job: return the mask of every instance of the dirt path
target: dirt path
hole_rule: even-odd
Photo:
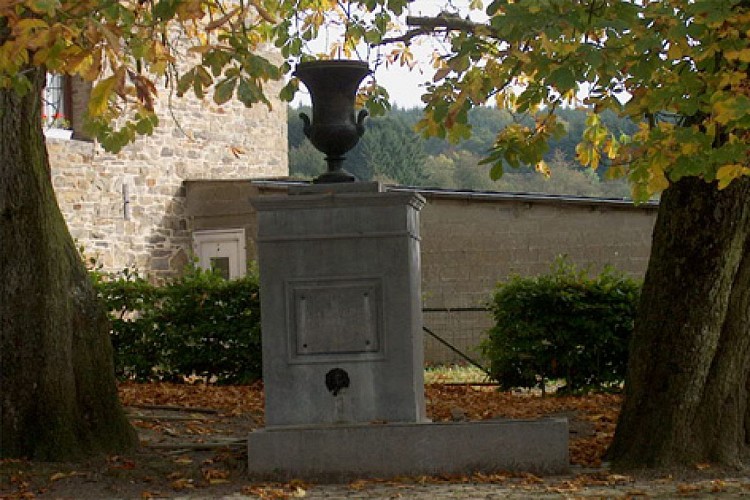
[[[729,472],[711,469],[707,464],[697,464],[685,470],[655,478],[614,474],[601,466],[601,458],[611,438],[619,406],[619,396],[595,395],[584,397],[542,397],[497,392],[484,387],[433,385],[426,388],[430,418],[434,420],[477,420],[491,418],[531,418],[546,415],[566,416],[571,422],[571,457],[574,464],[570,476],[541,478],[530,474],[505,474],[441,477],[400,478],[395,480],[363,480],[341,485],[316,485],[295,481],[285,484],[254,483],[246,477],[245,435],[263,425],[262,387],[226,387],[161,384],[123,384],[121,396],[133,425],[138,429],[143,447],[141,451],[127,456],[111,456],[76,464],[0,461],[0,499],[46,498],[63,499],[232,498],[302,498],[321,499],[354,498],[462,499],[521,498],[603,498],[750,497],[750,471]]]

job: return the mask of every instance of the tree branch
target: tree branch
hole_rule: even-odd
[[[414,38],[424,35],[428,35],[436,32],[461,31],[469,33],[476,34],[481,30],[488,35],[493,36],[493,30],[488,24],[476,23],[453,14],[441,13],[437,16],[433,17],[427,17],[407,16],[406,21],[407,25],[415,28],[408,31],[402,35],[383,39],[375,45],[380,45],[401,42],[408,45]]]
[[[411,41],[413,39],[419,36],[426,35],[430,34],[433,30],[419,28],[410,30],[404,34],[400,36],[385,38],[376,44],[381,45],[386,44],[402,42],[408,45]]]
[[[473,22],[467,19],[464,19],[456,15],[442,13],[435,17],[427,17],[407,16],[406,21],[407,25],[411,27],[416,27],[423,31],[429,32],[441,28],[451,31],[461,31],[473,33],[480,29],[484,31],[492,31],[491,27],[486,24]]]

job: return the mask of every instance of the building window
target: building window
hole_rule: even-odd
[[[45,129],[72,129],[69,110],[70,94],[70,90],[67,80],[63,75],[48,73],[43,96],[43,109],[42,114],[43,124]]]
[[[231,263],[229,257],[210,257],[210,268],[213,272],[217,273],[226,280],[230,279],[231,273]]]
[[[227,279],[239,278],[245,275],[247,271],[246,263],[245,230],[241,229],[210,230],[194,231],[193,236],[195,252],[198,258],[198,266],[203,269],[212,270]]]

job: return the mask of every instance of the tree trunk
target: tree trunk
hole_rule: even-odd
[[[683,178],[663,193],[653,237],[652,250],[631,344],[624,403],[609,456],[615,466],[623,468],[662,467],[710,462],[734,466],[740,465],[746,442],[748,379],[750,372],[750,178],[743,178],[722,191],[698,178]]]
[[[10,89],[0,89],[0,457],[24,457],[40,460],[74,459],[100,452],[121,452],[137,445],[136,435],[124,416],[117,395],[107,320],[61,214],[52,188],[47,154],[41,124],[41,94],[45,78],[44,70],[28,69],[32,89],[22,96]]]

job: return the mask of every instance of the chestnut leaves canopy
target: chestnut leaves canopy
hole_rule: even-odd
[[[451,49],[435,58],[434,83],[425,94],[426,114],[418,126],[424,134],[459,139],[469,136],[468,109],[488,103],[534,116],[533,124],[521,120],[501,131],[487,160],[497,178],[507,166],[536,165],[541,171],[548,140],[565,132],[554,111],[561,106],[586,106],[591,112],[584,137],[576,152],[581,163],[596,168],[605,164],[608,176],[628,176],[636,199],[645,200],[685,176],[698,176],[723,188],[740,176],[749,175],[750,85],[747,68],[750,61],[750,2],[743,0],[495,0],[486,7],[486,22],[475,23],[454,15],[407,19],[408,26],[397,36],[407,2],[403,0],[0,0],[0,86],[26,91],[25,69],[34,65],[94,82],[88,109],[90,129],[107,149],[118,150],[138,135],[150,133],[157,122],[153,105],[158,81],[179,94],[211,95],[220,104],[234,97],[248,105],[269,102],[263,84],[289,74],[294,61],[316,57],[353,57],[365,46],[378,47],[385,41],[395,42],[390,61],[412,58],[408,45],[417,36],[445,37]],[[612,134],[597,115],[608,108],[639,122],[639,131],[630,136]],[[309,44],[333,25],[340,33],[324,54],[315,54]],[[388,95],[374,84],[367,89],[372,109],[382,108]],[[299,84],[292,78],[281,92],[282,99],[291,100]],[[275,59],[262,50],[266,44],[276,45],[283,57]]]

